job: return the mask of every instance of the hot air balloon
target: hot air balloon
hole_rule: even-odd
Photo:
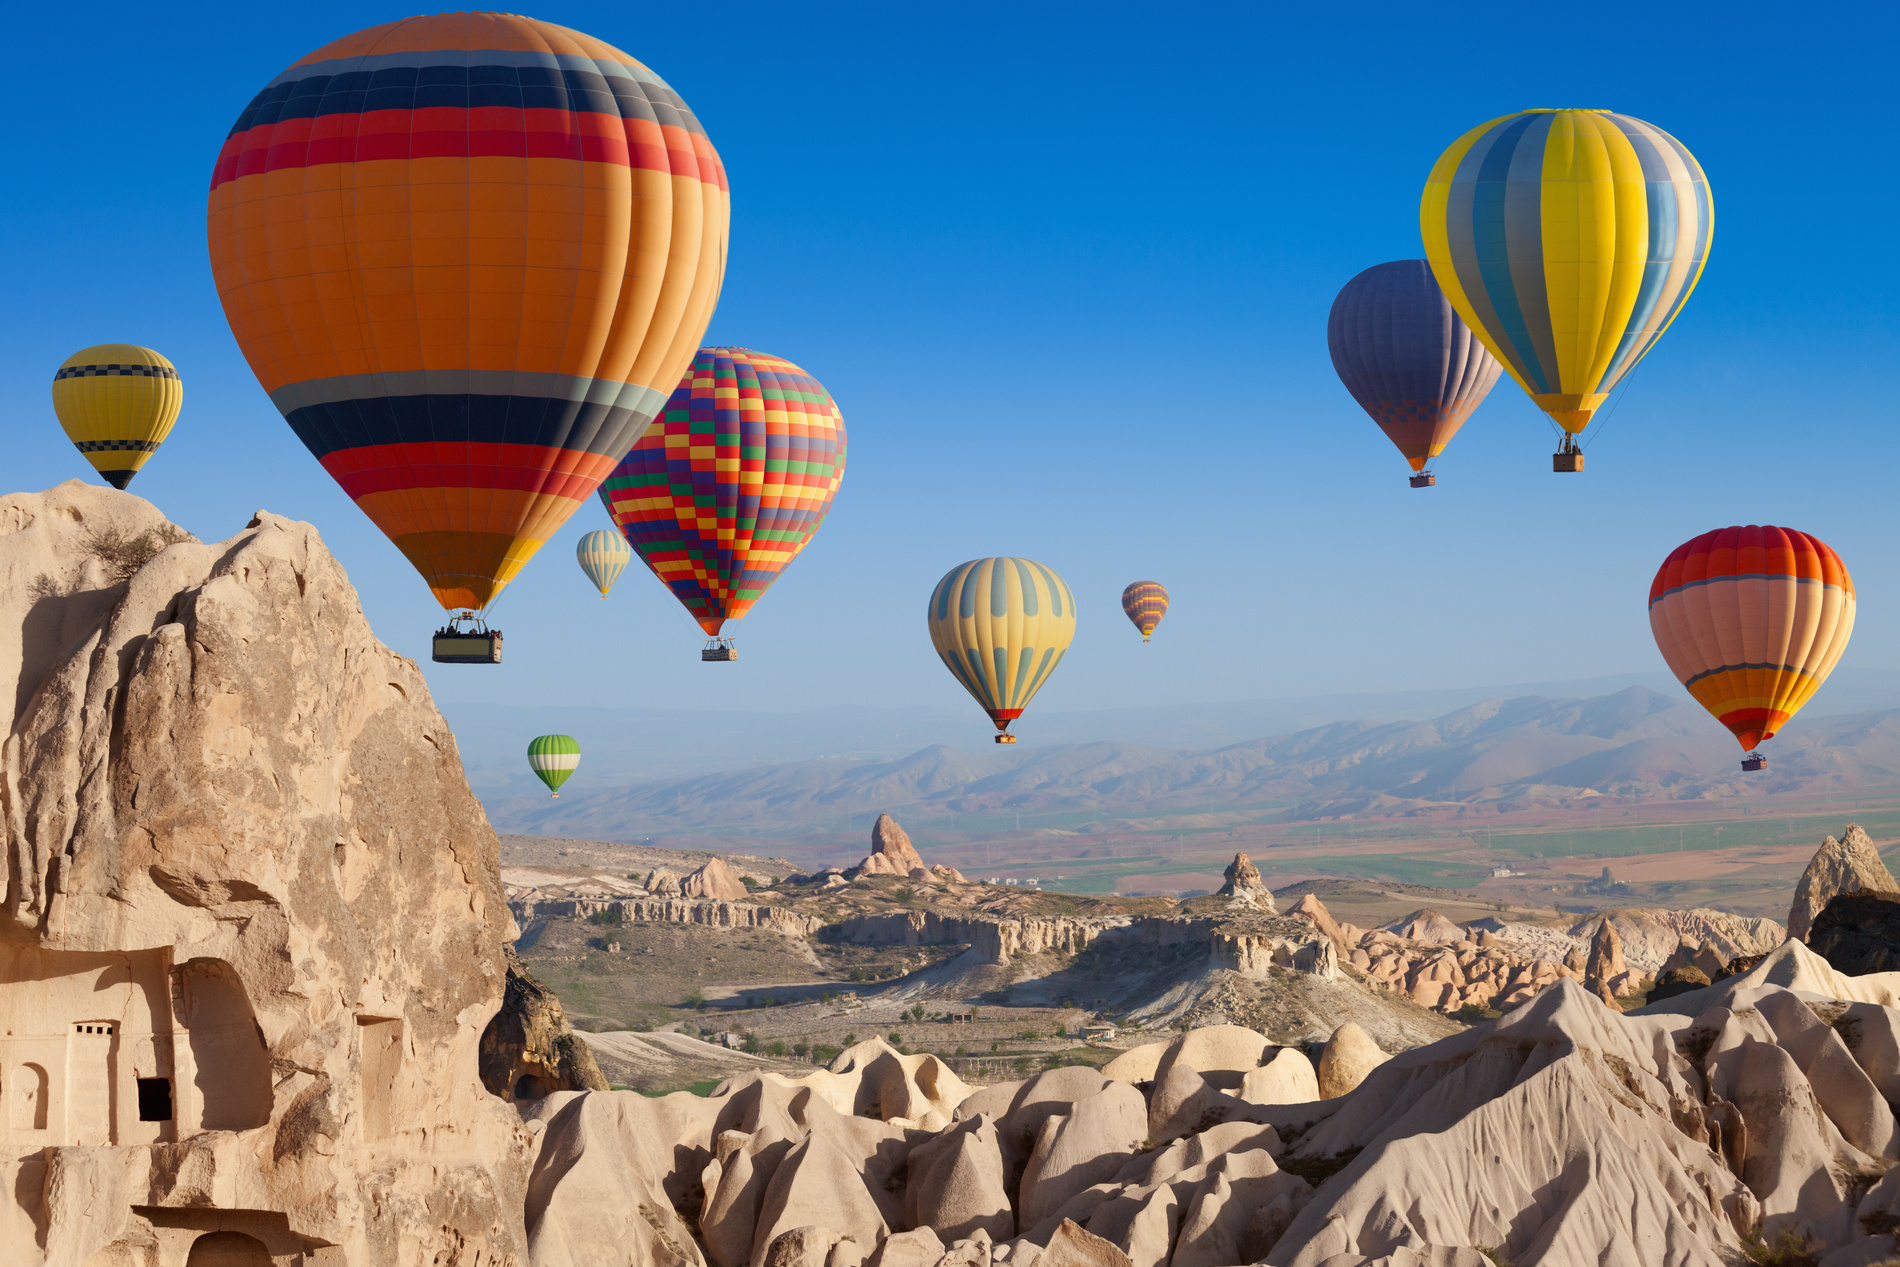
[[[631,550],[617,531],[593,530],[583,535],[577,545],[577,559],[583,571],[599,590],[603,601],[607,598],[611,588],[631,559]]]
[[[1668,556],[1652,583],[1648,605],[1652,632],[1668,666],[1699,703],[1734,733],[1748,757],[1743,769],[1760,770],[1766,763],[1755,747],[1775,734],[1804,705],[1836,666],[1851,635],[1857,606],[1853,582],[1840,558],[1824,542],[1794,529],[1751,525],[1710,531],[1683,544]]]
[[[1138,581],[1126,586],[1120,599],[1124,613],[1141,633],[1144,643],[1148,642],[1152,633],[1168,610],[1169,602],[1168,591],[1159,583],[1151,581]]]
[[[735,660],[731,640],[720,635],[725,620],[742,618],[807,544],[828,513],[844,472],[847,438],[839,410],[826,390],[802,368],[782,358],[743,348],[702,347],[659,418],[601,485],[600,497],[629,543],[710,637],[701,659]]]
[[[965,562],[945,575],[931,595],[926,617],[932,642],[946,666],[989,715],[997,729],[996,743],[1015,743],[1007,729],[1050,676],[1068,649],[1075,630],[1075,602],[1065,582],[1049,568],[1028,558],[994,557]]]
[[[558,798],[559,789],[571,776],[580,760],[580,746],[573,737],[561,734],[549,734],[536,737],[530,741],[527,752],[529,766],[540,780],[551,789],[551,797]]]
[[[1575,472],[1584,466],[1576,441],[1610,391],[1629,374],[1680,311],[1706,264],[1713,229],[1710,187],[1697,161],[1675,137],[1642,120],[1602,110],[1537,109],[1496,118],[1466,133],[1439,157],[1424,189],[1419,215],[1431,271],[1461,318],[1565,434],[1553,469]]]
[[[56,373],[52,389],[54,410],[67,436],[105,480],[122,491],[167,437],[182,408],[182,385],[178,372],[168,359],[152,349],[126,344],[103,344],[81,350],[66,360]]]
[[[1327,342],[1334,368],[1345,387],[1412,464],[1411,487],[1432,487],[1436,477],[1425,469],[1488,394],[1500,376],[1501,367],[1444,297],[1425,260],[1402,260],[1376,265],[1358,274],[1338,293],[1328,317]]]
[[[638,439],[692,359],[719,294],[727,243],[728,193],[720,159],[683,100],[642,63],[597,39],[550,23],[496,12],[409,17],[347,36],[305,57],[268,84],[243,111],[224,142],[210,185],[207,232],[214,277],[232,331],[260,382],[303,443],[424,576],[441,605],[481,631],[481,613]]]

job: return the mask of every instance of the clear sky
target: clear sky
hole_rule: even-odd
[[[637,562],[602,604],[572,559],[578,534],[609,523],[597,502],[579,512],[497,605],[508,661],[498,669],[427,666],[436,693],[448,701],[805,709],[834,704],[958,704],[987,726],[929,650],[922,609],[936,578],[963,559],[1002,552],[1036,557],[1065,575],[1081,602],[1075,648],[1036,704],[1055,709],[1515,682],[1658,669],[1644,604],[1653,570],[1685,538],[1733,522],[1775,522],[1814,532],[1843,554],[1862,594],[1849,666],[1900,668],[1893,377],[1900,364],[1890,57],[1900,25],[1892,6],[1655,5],[1626,20],[1569,5],[633,5],[559,0],[531,12],[622,46],[667,79],[695,109],[727,164],[734,194],[730,272],[707,342],[754,346],[798,361],[831,389],[850,429],[850,464],[831,520],[736,632],[738,664],[701,665],[698,628]],[[0,414],[9,436],[6,489],[36,489],[90,471],[56,427],[47,387],[60,361],[91,342],[156,346],[181,367],[187,404],[173,436],[131,487],[205,539],[229,536],[259,507],[314,521],[350,572],[381,638],[420,660],[441,614],[420,578],[331,482],[267,401],[227,330],[206,263],[204,195],[219,142],[251,96],[283,67],[328,40],[413,10],[357,3],[40,6],[14,14],[16,123],[0,137],[8,179],[0,206]],[[1325,314],[1338,287],[1371,263],[1419,256],[1417,197],[1432,160],[1466,128],[1525,106],[1609,107],[1669,129],[1697,155],[1713,184],[1717,224],[1705,277],[1573,477],[1549,472],[1550,429],[1508,377],[1451,445],[1433,490],[1409,490],[1403,460],[1336,382],[1325,348]],[[1141,577],[1170,586],[1174,610],[1145,648],[1118,611],[1121,586]]]

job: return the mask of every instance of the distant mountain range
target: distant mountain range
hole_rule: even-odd
[[[1070,829],[1106,830],[1162,815],[1247,813],[1248,818],[1383,817],[1451,803],[1504,809],[1575,806],[1597,797],[1686,799],[1752,790],[1776,793],[1856,789],[1893,782],[1900,773],[1900,708],[1802,719],[1787,738],[1772,741],[1769,771],[1743,776],[1738,745],[1701,710],[1638,685],[1591,698],[1562,699],[1534,696],[1469,704],[1428,720],[1347,721],[1195,751],[1112,742],[1023,745],[972,752],[932,743],[895,759],[806,759],[565,794],[557,803],[541,796],[505,794],[484,797],[498,829],[532,834],[624,840],[661,832],[799,831],[882,810],[913,820],[948,814],[1071,815]]]
[[[701,711],[603,707],[522,707],[439,701],[457,738],[472,785],[487,799],[536,789],[523,757],[528,738],[547,732],[573,734],[584,748],[581,767],[567,786],[574,793],[808,760],[838,762],[891,761],[935,744],[989,751],[989,727],[975,707],[844,707],[802,712]],[[1685,703],[1686,695],[1667,672],[1439,690],[1349,694],[1066,712],[1031,711],[1017,726],[1027,749],[1062,744],[1132,744],[1165,749],[1204,751],[1346,722],[1425,721],[1486,702],[1521,698],[1580,699],[1606,695],[1639,685]],[[1847,668],[1838,670],[1801,715],[1803,724],[1820,717],[1900,707],[1900,672]]]

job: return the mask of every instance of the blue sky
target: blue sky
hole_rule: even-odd
[[[1036,705],[1058,710],[1583,677],[1660,668],[1643,609],[1648,580],[1671,547],[1728,522],[1778,522],[1816,533],[1843,554],[1861,589],[1860,622],[1845,665],[1900,668],[1891,462],[1898,337],[1886,53],[1899,33],[1892,7],[1773,8],[1662,5],[1625,24],[1559,6],[670,5],[556,3],[532,14],[597,35],[645,60],[689,100],[727,163],[734,191],[730,273],[707,341],[750,345],[796,360],[829,386],[850,428],[850,465],[831,520],[737,632],[740,662],[702,666],[694,623],[637,563],[603,605],[573,563],[574,539],[608,520],[590,503],[544,551],[496,608],[509,645],[501,668],[428,667],[445,701],[804,710],[832,704],[956,704],[987,725],[930,652],[922,607],[939,575],[971,556],[1028,554],[1061,571],[1081,601],[1076,646]],[[329,39],[411,9],[337,2],[280,7],[95,5],[82,25],[56,6],[14,16],[16,125],[3,136],[0,411],[10,439],[6,488],[35,489],[88,471],[54,423],[47,389],[55,366],[82,345],[123,340],[159,347],[181,367],[186,413],[133,488],[206,539],[230,535],[260,506],[315,522],[353,577],[380,637],[419,659],[441,614],[419,578],[308,456],[257,386],[225,326],[206,263],[203,196],[220,139],[251,96],[284,66]],[[1446,452],[1437,489],[1410,491],[1403,460],[1337,384],[1325,350],[1325,315],[1338,286],[1370,263],[1418,256],[1417,195],[1435,155],[1469,126],[1525,106],[1611,107],[1671,130],[1698,156],[1713,184],[1717,218],[1709,269],[1573,478],[1549,473],[1550,430],[1507,378]],[[1141,577],[1169,585],[1175,609],[1145,648],[1117,609],[1120,587]]]

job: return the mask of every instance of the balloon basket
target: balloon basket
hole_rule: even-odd
[[[701,652],[701,661],[706,662],[736,661],[737,655],[732,639],[715,637],[707,641]]]
[[[1436,486],[1435,474],[1430,472],[1423,472],[1411,476],[1409,482],[1411,488],[1422,488]]]
[[[994,738],[994,742],[998,744],[1015,744],[1017,740],[1016,736],[1006,733],[999,733]]]
[[[1768,764],[1764,755],[1759,753],[1751,753],[1742,760],[1741,767],[1745,772],[1756,772],[1766,769]]]
[[[502,662],[503,638],[501,631],[488,629],[483,620],[473,613],[461,613],[451,618],[448,624],[434,633],[432,644],[432,660],[437,663],[456,664],[498,664]]]
[[[1574,438],[1566,435],[1560,449],[1552,455],[1553,468],[1554,473],[1579,473],[1585,469],[1584,455],[1582,450],[1576,446]]]

